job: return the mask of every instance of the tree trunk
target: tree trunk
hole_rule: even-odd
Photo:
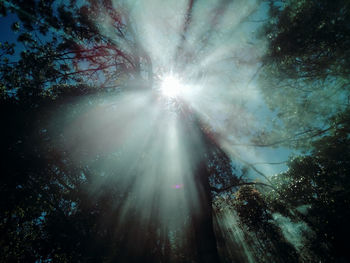
[[[205,162],[201,162],[198,166],[198,168],[195,174],[195,179],[197,184],[198,198],[198,202],[197,207],[193,209],[194,213],[192,215],[192,222],[195,240],[195,244],[197,253],[197,258],[198,262],[220,262],[214,230],[212,214],[212,201],[209,183],[208,179],[209,175]]]

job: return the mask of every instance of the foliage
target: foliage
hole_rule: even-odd
[[[250,230],[255,231],[259,229],[271,219],[271,215],[268,213],[266,204],[262,196],[257,190],[250,186],[243,186],[237,191],[235,201],[235,209],[242,223],[246,225]]]
[[[265,138],[265,143],[278,142],[285,145],[307,149],[310,145],[310,141],[318,138],[340,124],[329,119],[345,110],[349,107],[349,74],[350,56],[348,47],[350,43],[350,22],[349,18],[350,6],[347,0],[327,1],[286,1],[283,5],[275,1],[270,2],[270,21],[261,33],[268,43],[268,49],[263,61],[262,69],[259,79],[259,84],[267,103],[276,116],[272,123],[275,134],[271,134],[270,138]]]
[[[295,157],[288,162],[289,169],[285,172],[275,175],[270,178],[273,189],[247,185],[241,187],[230,195],[225,194],[216,198],[214,206],[218,214],[232,210],[236,213],[242,228],[245,232],[245,242],[250,246],[255,256],[264,251],[270,251],[261,261],[277,260],[282,257],[282,262],[289,260],[293,262],[340,262],[346,262],[350,259],[346,246],[346,240],[350,233],[350,229],[347,222],[350,220],[349,207],[350,194],[349,190],[350,184],[349,178],[350,170],[349,162],[350,158],[350,122],[348,112],[338,117],[342,124],[322,138],[313,142],[313,149],[309,154]],[[291,231],[288,235],[296,231],[302,231],[297,234],[298,241],[286,240],[284,231]],[[289,223],[278,223],[275,218],[283,216]],[[292,229],[301,224],[308,227],[301,230]],[[260,256],[256,256],[258,262]]]
[[[239,241],[242,249],[243,249],[249,252],[245,252],[251,254],[250,259],[253,255],[254,262],[301,262],[297,250],[285,238],[280,228],[274,221],[272,215],[273,211],[270,206],[266,201],[266,197],[256,187],[249,185],[243,185],[232,196],[232,198],[227,196],[219,196],[215,199],[214,206],[217,215],[231,214],[238,219],[236,226],[234,220],[232,220],[234,231],[241,232],[242,237]],[[233,240],[232,242],[236,242],[239,240]],[[238,252],[237,259],[240,255]]]
[[[17,44],[6,43],[0,47],[5,51],[3,60],[0,64],[1,69],[0,82],[6,89],[2,92],[9,96],[14,96],[23,101],[29,96],[38,96],[45,95],[52,96],[67,85],[77,85],[81,84],[93,86],[97,91],[114,90],[121,87],[120,78],[126,76],[141,79],[141,71],[148,67],[145,62],[150,63],[138,45],[137,40],[129,28],[128,19],[128,13],[123,11],[122,5],[118,10],[111,1],[89,1],[83,4],[79,1],[34,1],[14,1],[2,3],[7,12],[15,13],[20,22],[15,22],[12,27],[18,33]],[[112,39],[97,28],[98,24],[111,26],[116,36]],[[15,44],[20,56],[13,56]],[[119,45],[119,41],[123,42],[123,50]],[[135,50],[139,50],[136,54]]]
[[[349,119],[346,124],[336,130],[330,135],[322,138],[314,143],[314,149],[310,155],[298,157],[290,161],[289,166],[289,170],[272,178],[272,182],[276,185],[277,190],[267,195],[269,206],[275,211],[291,217],[295,220],[304,220],[316,234],[315,240],[309,242],[317,242],[312,245],[309,244],[315,252],[330,261],[343,260],[345,263],[349,258],[345,244],[350,231],[347,223],[350,219],[349,208],[350,193],[349,190],[350,183],[349,178],[350,171],[349,160],[350,146],[349,133]],[[306,212],[299,209],[304,206],[308,207]]]
[[[305,150],[306,155],[297,157],[289,161],[289,171],[272,177],[271,181],[276,189],[266,194],[268,207],[274,212],[280,213],[295,221],[303,220],[317,236],[305,238],[310,240],[307,245],[319,257],[328,262],[338,261],[345,262],[349,260],[344,244],[349,232],[347,225],[349,218],[348,164],[349,142],[349,52],[347,47],[350,43],[349,18],[350,6],[348,1],[296,1],[290,0],[282,4],[276,1],[270,1],[270,21],[261,33],[268,38],[268,51],[264,59],[262,71],[259,78],[259,82],[267,103],[277,116],[273,121],[273,130],[281,131],[268,138],[268,142],[272,141]]]

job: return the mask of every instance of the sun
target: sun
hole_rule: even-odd
[[[172,75],[165,75],[161,80],[160,89],[163,95],[170,98],[174,98],[180,95],[183,88],[183,86],[180,81],[179,79]]]

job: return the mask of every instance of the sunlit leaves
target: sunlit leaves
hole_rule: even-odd
[[[271,216],[268,214],[267,207],[263,198],[261,194],[257,190],[250,186],[242,186],[235,195],[234,207],[237,212],[239,217],[243,224],[245,224],[250,230],[257,231],[262,225],[267,223]]]

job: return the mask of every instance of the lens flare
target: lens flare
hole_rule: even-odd
[[[183,187],[185,185],[181,184],[177,184],[170,186],[174,189],[179,189]]]

